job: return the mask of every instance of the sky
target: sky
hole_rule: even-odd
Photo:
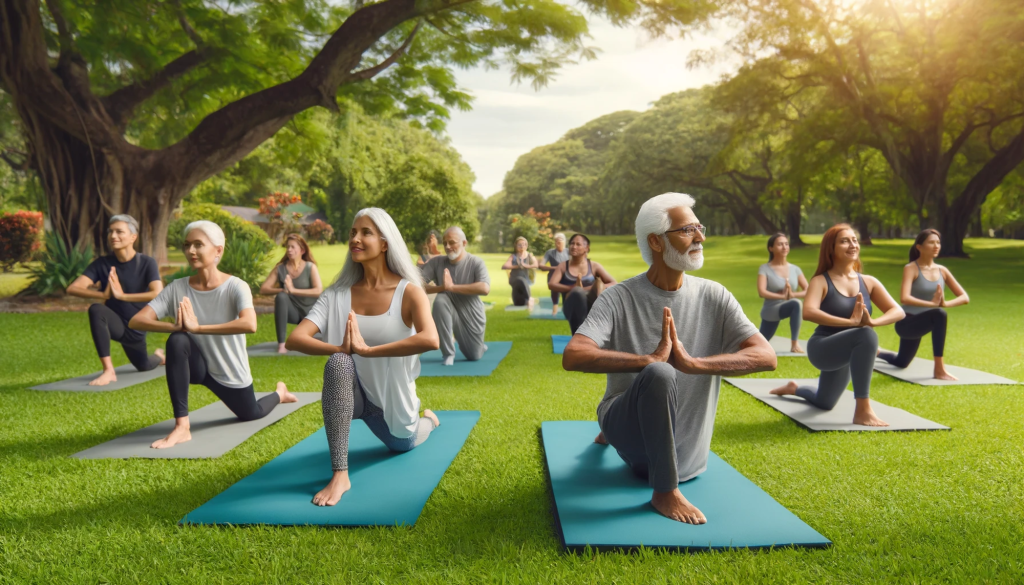
[[[622,110],[642,111],[663,95],[715,82],[734,66],[726,64],[689,70],[685,65],[687,57],[693,49],[721,48],[728,37],[722,32],[696,35],[686,39],[649,39],[637,28],[616,28],[605,20],[595,18],[590,21],[591,40],[587,44],[600,49],[597,59],[563,67],[557,78],[545,88],[537,92],[528,84],[511,84],[509,71],[477,68],[456,73],[459,83],[475,97],[472,111],[453,111],[447,130],[453,144],[476,174],[474,189],[485,198],[500,190],[505,173],[512,168],[517,158],[535,148],[556,141],[568,131],[602,115]]]

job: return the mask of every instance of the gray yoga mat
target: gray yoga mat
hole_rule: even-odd
[[[910,365],[904,369],[900,369],[880,359],[875,359],[874,370],[907,382],[928,386],[965,385],[979,385],[998,384],[1013,385],[1019,382],[989,373],[962,367],[948,365],[944,366],[948,373],[958,378],[957,381],[938,380],[933,377],[934,361],[915,357]]]
[[[791,340],[787,337],[775,335],[769,340],[769,342],[778,357],[802,357],[807,358],[806,353],[795,353],[791,351]],[[800,340],[800,346],[806,351],[806,340]]]
[[[505,311],[525,311],[530,308],[526,305],[519,306],[510,304],[505,307]]]
[[[265,342],[245,348],[249,357],[312,357],[307,354],[293,350],[289,350],[284,354],[277,353],[278,342]]]
[[[872,400],[871,405],[878,417],[889,423],[889,427],[872,427],[852,424],[855,403],[853,392],[846,390],[834,409],[830,411],[820,409],[795,396],[777,396],[769,394],[770,390],[793,380],[799,385],[817,385],[817,378],[803,379],[724,378],[724,380],[792,419],[798,424],[812,431],[905,431],[928,430],[949,430],[949,427],[936,423],[894,407]]]
[[[86,375],[55,382],[33,386],[28,389],[44,391],[76,391],[99,392],[118,390],[159,378],[163,378],[165,374],[165,367],[161,366],[145,372],[139,372],[131,363],[114,368],[117,375],[117,381],[104,386],[89,386],[88,383],[98,377],[103,372],[96,372]]]
[[[299,399],[297,403],[279,404],[268,416],[252,421],[239,421],[223,402],[218,401],[190,413],[191,440],[167,449],[154,449],[150,447],[151,443],[166,436],[174,428],[174,419],[163,421],[82,451],[72,456],[81,459],[125,459],[129,458],[178,459],[217,458],[239,445],[259,431],[280,420],[304,406],[319,401],[321,394],[317,392],[304,393],[294,393]],[[268,393],[260,393],[259,398]]]

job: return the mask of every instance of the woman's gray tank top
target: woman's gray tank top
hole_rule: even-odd
[[[295,289],[312,289],[311,272],[312,262],[306,261],[305,266],[298,277],[293,277],[292,282]],[[294,306],[302,311],[307,313],[317,301],[319,297],[302,297],[295,295],[289,295]],[[289,275],[285,263],[277,265],[278,285],[283,288],[285,279]]]
[[[945,285],[941,270],[939,272],[939,279],[935,281],[929,280],[925,277],[920,267],[919,263],[915,261],[918,273],[918,275],[912,283],[910,292],[912,297],[925,301],[932,301],[936,290],[936,286],[940,286],[945,290]],[[907,314],[918,314],[932,309],[928,307],[913,306],[904,304],[902,307]]]

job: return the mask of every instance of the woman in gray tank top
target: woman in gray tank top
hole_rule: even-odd
[[[931,333],[934,362],[934,378],[942,380],[958,380],[945,370],[943,358],[947,326],[947,315],[945,308],[968,304],[969,297],[947,268],[934,262],[941,249],[941,235],[936,229],[925,229],[918,235],[910,250],[909,263],[904,267],[901,291],[901,303],[907,317],[896,323],[895,329],[900,338],[899,352],[879,351],[878,357],[899,368],[907,368],[917,353],[923,335]],[[957,297],[947,302],[944,297],[944,288],[947,284]]]
[[[512,288],[512,300],[514,306],[527,306],[532,309],[534,302],[530,289],[532,283],[531,272],[537,269],[539,265],[537,259],[528,250],[529,244],[525,237],[519,236],[514,242],[515,251],[502,266],[502,270],[509,270],[509,283]]]
[[[855,231],[848,224],[839,224],[827,230],[822,239],[817,270],[809,284],[803,312],[805,319],[819,325],[808,342],[807,351],[809,361],[821,371],[817,386],[799,386],[793,381],[770,392],[777,395],[796,395],[814,406],[826,410],[834,408],[852,378],[856,405],[852,423],[868,426],[889,426],[872,411],[869,395],[872,372],[879,339],[873,328],[890,324],[903,318],[904,313],[877,279],[863,274],[859,256],[859,242]],[[872,303],[885,313],[879,318],[871,318]]]
[[[308,313],[317,300],[323,289],[319,273],[309,247],[305,240],[299,234],[291,234],[286,237],[284,245],[286,252],[261,286],[260,295],[275,295],[275,318],[278,353],[287,354],[285,346],[288,324],[298,324]]]
[[[788,237],[782,233],[776,233],[769,238],[767,246],[769,253],[769,262],[761,265],[758,272],[757,285],[759,296],[765,300],[762,308],[760,332],[768,341],[774,336],[781,320],[787,317],[790,321],[791,352],[804,353],[798,342],[802,319],[802,306],[799,300],[805,296],[808,283],[801,269],[797,266],[787,262],[789,247]]]

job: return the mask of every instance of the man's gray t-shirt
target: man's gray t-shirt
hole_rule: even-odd
[[[484,282],[490,284],[489,274],[482,259],[466,252],[461,260],[453,264],[445,254],[431,259],[423,265],[422,270],[425,282],[433,282],[438,285],[444,283],[444,271],[448,268],[454,284],[463,285]],[[471,331],[483,331],[486,325],[486,315],[483,303],[478,295],[469,295],[445,291],[437,294],[448,295],[453,304],[461,325]]]
[[[567,249],[563,249],[560,253],[558,250],[553,248],[548,250],[544,255],[542,263],[549,266],[556,266],[561,263],[568,261],[570,257]]]
[[[652,285],[645,272],[607,289],[598,297],[586,320],[577,332],[595,341],[600,348],[639,355],[651,354],[661,340],[664,306],[671,309],[678,337],[689,354],[695,357],[705,357],[738,351],[741,343],[758,332],[731,293],[722,284],[689,275],[685,275],[682,287],[676,291],[666,291]],[[680,392],[675,415],[677,467],[680,481],[685,481],[703,472],[706,468],[720,388],[721,377],[716,375],[690,375],[677,372],[676,379]],[[604,416],[613,400],[630,388],[638,373],[607,373],[606,393],[597,409],[598,419],[603,425]]]

